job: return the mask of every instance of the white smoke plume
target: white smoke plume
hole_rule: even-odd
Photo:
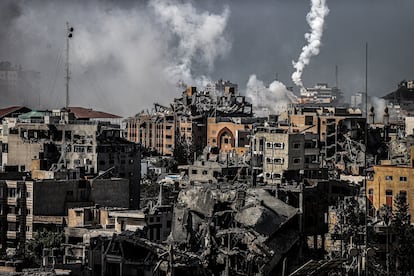
[[[279,114],[286,110],[289,103],[295,102],[295,96],[292,92],[288,90],[284,84],[276,80],[271,83],[268,87],[262,81],[257,79],[256,75],[251,75],[246,85],[246,95],[251,101],[253,105],[254,111],[257,116],[266,116],[272,114]]]
[[[124,116],[130,116],[145,108],[150,108],[155,101],[167,105],[177,93],[176,83],[181,79],[188,82],[206,79],[200,75],[207,75],[213,68],[215,60],[225,54],[231,46],[224,33],[229,15],[229,9],[225,6],[222,13],[214,14],[197,9],[190,3],[172,0],[126,1],[59,1],[45,0],[43,1],[24,1],[16,2],[12,19],[8,20],[7,31],[0,31],[0,60],[8,60],[15,64],[21,64],[24,68],[40,72],[39,91],[25,91],[31,98],[20,96],[21,102],[6,98],[0,102],[1,107],[9,105],[24,104],[34,108],[55,108],[64,106],[65,96],[64,74],[65,56],[66,21],[75,29],[70,42],[70,105],[89,107],[115,113]],[[192,72],[195,63],[204,70],[198,74]]]
[[[370,100],[368,104],[368,113],[372,112],[371,111],[371,107],[375,108],[374,109],[374,122],[377,123],[383,123],[383,117],[385,108],[387,107],[386,102],[385,100],[377,97],[370,97]],[[371,117],[370,115],[368,119],[368,120],[370,123],[372,122]]]
[[[190,82],[194,81],[191,70],[193,61],[197,59],[205,63],[208,71],[212,70],[215,60],[220,56],[224,56],[230,48],[230,44],[226,39],[224,32],[226,27],[230,12],[228,7],[224,7],[222,14],[213,14],[206,12],[198,13],[191,3],[178,4],[174,1],[166,0],[154,0],[150,2],[150,6],[154,8],[155,12],[163,26],[171,31],[179,39],[176,51],[175,65],[167,67],[167,73],[174,79],[179,78],[185,82]],[[197,82],[200,86],[207,77],[201,76]]]
[[[305,39],[307,40],[308,44],[304,46],[297,62],[293,61],[293,66],[296,70],[292,75],[292,79],[295,84],[303,90],[304,88],[302,80],[302,74],[305,66],[309,64],[311,57],[318,55],[320,50],[324,24],[325,18],[329,12],[329,10],[326,4],[326,0],[311,0],[311,8],[310,12],[306,16],[307,21],[310,27],[310,32],[305,34]]]

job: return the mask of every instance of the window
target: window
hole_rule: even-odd
[[[277,173],[273,173],[273,179],[281,179],[281,177],[282,179],[281,174]]]
[[[12,197],[12,198],[16,197],[16,188],[8,188],[8,197]]]
[[[273,163],[273,160],[272,159],[268,157],[267,159],[266,157],[266,163],[271,164]]]
[[[266,142],[266,147],[270,149],[271,148],[273,148],[273,144],[270,142]]]
[[[374,195],[374,190],[373,189],[369,189],[368,194],[368,198],[371,203],[373,203]]]
[[[386,205],[392,208],[393,200],[393,194],[392,190],[386,190]]]
[[[197,174],[198,173],[197,170],[192,170],[191,173],[193,174]]]
[[[207,175],[208,173],[208,171],[207,170],[203,170],[202,173],[203,175]]]
[[[282,143],[277,142],[273,144],[273,147],[276,149],[283,149],[284,148],[284,144]]]
[[[299,143],[294,143],[293,146],[294,149],[299,149],[301,146],[301,144]]]
[[[274,161],[274,164],[279,164],[279,165],[283,164],[283,160],[284,162],[283,158],[276,158],[272,161]]]
[[[400,176],[400,182],[407,182],[407,177],[405,176]]]
[[[224,141],[225,144],[228,144],[229,143],[229,139],[227,138],[225,138]]]
[[[80,211],[75,211],[76,217],[80,217],[82,214],[82,212]]]
[[[294,164],[300,164],[301,162],[301,158],[294,158],[293,161]]]
[[[270,173],[266,173],[265,175],[267,179],[270,179],[271,178],[271,174]]]
[[[313,125],[313,116],[305,116],[305,125]]]
[[[385,178],[386,181],[392,181],[393,180],[393,176],[389,175],[388,174]]]

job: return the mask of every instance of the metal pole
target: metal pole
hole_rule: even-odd
[[[389,274],[389,227],[387,222],[386,235],[386,275],[388,276]]]
[[[66,109],[68,108],[69,104],[69,78],[70,80],[69,71],[69,36],[70,32],[69,28],[69,24],[70,23],[66,22],[66,26],[67,30],[66,35],[66,100],[65,105]]]
[[[365,184],[365,195],[364,193],[365,201],[365,275],[369,276],[368,275],[368,257],[366,253],[367,253],[368,245],[368,232],[367,228],[368,218],[368,202],[366,194],[367,192],[367,162],[368,130],[368,96],[368,43],[366,43],[365,64],[365,102],[366,112],[365,133],[365,145],[364,164],[365,174],[364,172]]]

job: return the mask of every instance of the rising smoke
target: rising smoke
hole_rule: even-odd
[[[321,40],[323,32],[324,22],[325,18],[330,11],[326,5],[326,0],[311,0],[311,8],[310,12],[306,16],[307,21],[310,27],[310,32],[305,34],[305,39],[307,40],[308,44],[304,46],[297,62],[293,61],[293,65],[296,70],[292,75],[292,79],[295,84],[303,90],[304,86],[302,80],[302,74],[305,66],[309,64],[311,57],[318,55],[320,50],[321,44]]]
[[[256,116],[266,116],[272,114],[279,114],[286,110],[288,104],[295,101],[295,97],[293,93],[287,89],[284,84],[276,80],[272,82],[269,86],[266,86],[263,81],[257,79],[256,75],[251,75],[247,83],[246,88],[246,95],[251,101],[253,105],[255,112]]]
[[[203,66],[206,76],[212,70],[216,59],[224,55],[231,46],[224,35],[230,10],[224,6],[221,13],[216,14],[198,10],[189,3],[171,0],[151,0],[147,3],[133,2],[123,5],[110,1],[19,1],[6,1],[0,4],[1,14],[8,14],[7,29],[0,27],[0,60],[8,60],[15,64],[21,64],[24,68],[41,72],[40,90],[35,97],[20,97],[21,101],[2,100],[0,105],[26,104],[33,108],[48,108],[64,106],[65,22],[68,21],[76,29],[70,43],[71,81],[71,104],[100,109],[126,116],[152,106],[154,101],[167,104],[177,92],[176,84],[180,79],[190,83],[208,78],[203,76],[194,75],[192,67],[195,60]],[[24,91],[29,95],[33,92]]]
[[[189,3],[177,5],[174,1],[154,0],[149,3],[154,9],[158,19],[166,30],[171,32],[178,37],[178,44],[175,50],[176,55],[174,64],[165,69],[171,79],[180,79],[187,83],[193,82],[195,78],[192,75],[192,64],[195,59],[200,60],[204,63],[210,72],[213,68],[214,62],[217,58],[226,54],[230,48],[230,44],[223,35],[226,27],[230,12],[226,6],[221,14],[213,14],[206,12],[198,13],[194,7]],[[201,83],[205,82],[206,76],[201,76],[197,82]]]

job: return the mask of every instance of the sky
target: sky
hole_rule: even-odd
[[[291,62],[297,60],[306,42],[304,35],[310,30],[305,17],[310,9],[310,0],[216,0],[194,1],[167,0],[129,1],[103,1],[1,0],[0,5],[0,61],[9,61],[26,69],[40,72],[40,90],[10,97],[0,96],[0,107],[15,104],[25,104],[33,108],[53,108],[65,106],[65,63],[66,21],[75,29],[70,42],[70,105],[89,107],[125,116],[132,116],[144,109],[151,109],[154,102],[167,105],[180,93],[175,84],[180,80],[193,85],[200,85],[209,80],[226,79],[238,84],[240,93],[246,93],[246,87],[253,77],[268,85],[276,78],[287,87],[292,86],[299,91],[290,78],[295,69]],[[327,83],[331,86],[335,86],[335,66],[338,66],[338,84],[347,97],[365,89],[365,46],[368,42],[368,94],[382,96],[394,90],[401,80],[414,79],[413,52],[414,0],[325,0],[330,12],[325,19],[319,54],[313,57],[303,71],[302,80],[305,87],[311,87],[318,83]]]

